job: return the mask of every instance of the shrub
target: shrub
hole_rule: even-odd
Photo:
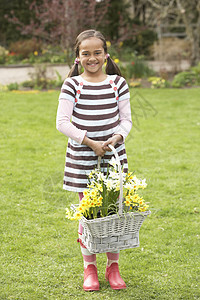
[[[8,87],[6,85],[2,85],[0,82],[0,92],[4,92],[8,91]]]
[[[4,64],[6,61],[6,56],[8,53],[8,49],[7,51],[4,47],[0,46],[0,64]]]
[[[17,64],[22,60],[22,56],[20,55],[15,54],[17,53],[11,52],[6,56],[6,60],[5,63],[8,64]]]
[[[133,35],[132,39],[129,39],[124,42],[124,46],[127,47],[131,48],[132,52],[134,51],[138,51],[136,52],[144,55],[149,57],[150,53],[150,48],[153,43],[157,40],[157,33],[154,31],[150,29],[143,29],[145,30],[141,30],[137,35]]]
[[[8,54],[8,50],[5,50],[7,49],[1,46],[0,47],[0,56],[7,55]]]
[[[145,78],[149,76],[154,75],[154,71],[150,69],[144,60],[144,57],[142,56],[138,56],[138,57],[134,55],[128,63],[124,64],[120,64],[120,68],[124,77],[128,80],[130,79],[139,78]]]
[[[39,65],[35,65],[34,72],[30,72],[29,74],[33,83],[34,83],[34,88],[39,89],[46,89],[47,87],[48,78],[47,77],[47,67],[43,64],[37,64]]]
[[[191,69],[196,75],[196,82],[199,86],[200,82],[200,61],[199,64],[196,66],[191,68]]]
[[[22,81],[21,86],[27,88],[32,88],[30,89],[34,88],[34,82],[31,80],[27,80],[23,82]]]
[[[192,86],[196,84],[197,84],[197,77],[195,72],[193,71],[183,71],[185,72],[181,72],[176,75],[175,76],[172,82],[172,87],[177,88],[183,87],[186,86]]]
[[[160,77],[150,77],[149,76],[148,81],[151,82],[151,88],[166,88],[170,86],[169,82],[166,80]]]
[[[129,86],[134,88],[138,88],[141,87],[141,79],[136,79],[138,80],[130,80],[129,82]]]
[[[32,40],[20,40],[16,42],[12,42],[9,47],[9,51],[12,52],[16,53],[16,54],[21,56],[23,58],[28,58],[30,54],[35,52],[35,51],[39,52],[41,49],[41,43],[39,42],[35,39],[30,39]]]
[[[4,55],[0,55],[0,64],[5,64],[6,59]]]
[[[34,72],[29,73],[31,80],[24,81],[21,85],[22,85],[22,87],[32,88],[40,90],[43,89],[56,88],[60,88],[63,82],[61,75],[56,71],[57,78],[55,79],[49,79],[47,76],[47,69],[45,65],[36,65],[35,68]]]
[[[11,83],[7,85],[8,90],[10,91],[14,90],[18,90],[19,88],[19,84],[15,82],[16,83]]]

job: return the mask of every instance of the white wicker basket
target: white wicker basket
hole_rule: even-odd
[[[80,222],[83,228],[81,239],[86,248],[92,253],[97,253],[110,252],[125,249],[137,247],[139,246],[139,230],[146,216],[150,214],[150,211],[139,213],[127,213],[120,216],[115,214],[107,217],[90,220],[88,220],[84,217],[81,218]]]
[[[88,220],[84,217],[81,218],[80,222],[83,228],[81,239],[82,242],[88,250],[92,253],[97,253],[110,252],[125,249],[137,247],[139,246],[139,230],[145,218],[151,213],[150,211],[142,212],[134,212],[122,213],[123,187],[123,182],[122,178],[121,167],[119,168],[120,176],[120,185],[119,208],[119,214],[111,215],[106,217]],[[117,152],[113,146],[109,145],[109,146],[113,151],[120,167],[119,157]],[[97,164],[100,165],[100,157]]]

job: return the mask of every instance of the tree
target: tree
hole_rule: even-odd
[[[138,53],[148,55],[148,46],[151,45],[156,38],[156,34],[155,34],[144,25],[131,11],[133,8],[131,1],[125,0],[120,1],[116,0],[110,0],[109,6],[105,15],[103,24],[101,24],[101,29],[105,34],[108,40],[109,40],[114,44],[120,45],[123,41],[123,46],[127,48],[132,52],[137,51]]]
[[[110,40],[115,41],[120,39],[124,34],[123,29],[127,27],[127,26],[130,22],[130,18],[127,12],[129,8],[130,5],[126,3],[123,1],[114,0],[110,0],[110,1],[104,20],[104,26],[102,26],[104,31],[109,38]]]
[[[16,16],[14,12],[8,17],[9,21],[16,25],[22,36],[28,36],[30,35],[39,39],[46,43],[53,45],[59,45],[63,49],[71,51],[73,47],[76,36],[82,31],[91,28],[97,28],[99,24],[102,20],[107,9],[109,1],[104,0],[99,3],[95,0],[87,0],[83,1],[77,0],[43,0],[40,4],[35,0],[30,3],[29,9],[32,13],[28,24]]]
[[[151,8],[151,16],[152,16],[151,20],[154,20],[154,24],[161,22],[165,22],[168,21],[175,26],[182,23],[185,25],[186,35],[191,44],[192,48],[192,53],[191,62],[193,65],[199,62],[200,58],[200,0],[192,0],[188,1],[180,0],[147,0],[147,1]]]
[[[29,9],[29,6],[32,1],[33,0],[20,1],[22,0],[13,0],[9,1],[5,0],[1,0],[0,3],[0,43],[6,46],[12,41],[16,41],[20,39],[21,33],[17,30],[16,29],[16,25],[8,20],[7,16],[12,16],[13,14],[18,18],[25,24],[29,24],[28,23],[32,13]],[[38,5],[41,1],[42,0],[37,0]]]

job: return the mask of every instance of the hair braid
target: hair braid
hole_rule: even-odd
[[[107,59],[106,70],[106,74],[111,75],[116,75],[114,74],[121,76],[121,72],[119,68],[115,62],[110,58],[110,55]]]
[[[79,76],[77,75],[79,75],[79,71],[78,64],[74,63],[74,64],[70,70],[67,77]]]

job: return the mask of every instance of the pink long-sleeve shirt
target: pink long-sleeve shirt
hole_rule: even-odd
[[[73,111],[73,106],[74,106],[72,102],[68,100],[64,100],[60,99],[59,102],[57,113],[56,126],[57,130],[59,131],[68,137],[69,137],[77,142],[77,143],[82,144],[84,138],[88,131],[79,129],[70,122]],[[131,112],[129,99],[121,101],[120,100],[118,104],[119,110],[119,117],[120,121],[115,133],[113,134],[119,134],[123,137],[123,141],[124,141],[131,129],[132,125]]]

